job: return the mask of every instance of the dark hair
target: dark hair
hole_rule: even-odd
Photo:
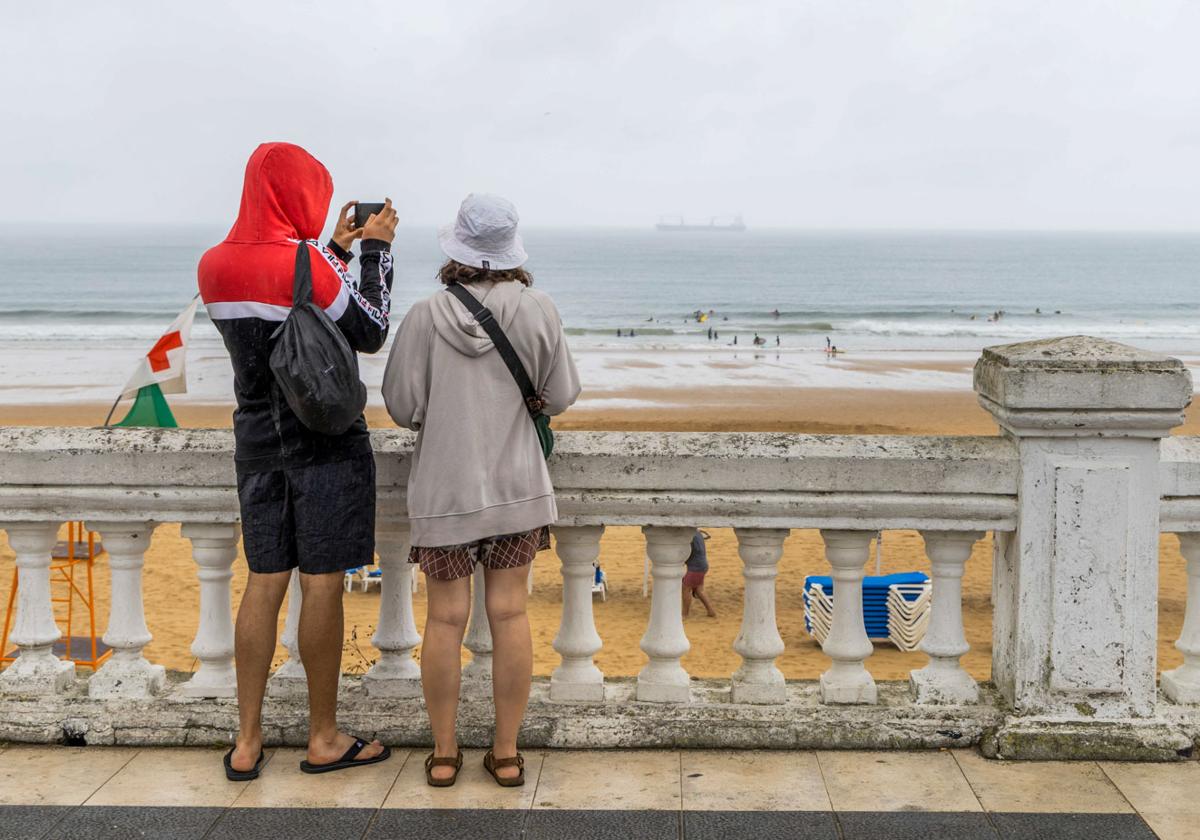
[[[455,283],[465,284],[480,281],[489,281],[498,282],[517,281],[528,287],[534,282],[531,273],[522,267],[507,269],[484,269],[465,265],[449,258],[439,269],[438,276],[442,283],[448,285]]]

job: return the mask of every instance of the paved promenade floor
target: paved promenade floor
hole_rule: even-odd
[[[132,838],[285,840],[383,838],[482,840],[717,840],[807,838],[858,840],[1037,838],[1197,840],[1200,836],[1200,762],[1165,765],[1083,762],[1020,763],[987,761],[973,752],[536,751],[527,754],[527,785],[518,789],[497,788],[480,767],[481,752],[471,751],[455,788],[434,790],[423,783],[423,751],[398,749],[388,762],[319,777],[299,772],[300,749],[275,749],[260,780],[239,784],[224,780],[220,750],[204,748],[78,748],[0,745],[0,838],[125,839]]]

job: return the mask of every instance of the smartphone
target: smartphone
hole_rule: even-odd
[[[354,223],[356,228],[362,228],[367,222],[370,216],[379,214],[384,209],[385,203],[372,203],[360,202],[355,206]]]

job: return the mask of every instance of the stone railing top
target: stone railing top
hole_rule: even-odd
[[[914,523],[910,527],[970,523],[972,528],[1010,524],[1017,487],[1017,456],[1013,442],[1000,437],[817,436],[763,433],[674,433],[560,432],[550,467],[563,519],[578,523],[661,523],[678,521],[755,526],[848,526],[858,523]],[[224,521],[236,516],[233,438],[230,430],[51,428],[0,428],[0,520],[45,517],[124,516],[168,521]],[[398,429],[374,431],[381,516],[401,517],[415,434]]]
[[[1192,385],[1190,373],[1180,360],[1110,341],[1086,336],[1073,336],[985,348],[974,369],[974,386],[982,405],[995,416],[1002,428],[1013,433],[1068,435],[1105,434],[1135,436],[1160,436],[1183,421],[1182,411],[1191,401]]]

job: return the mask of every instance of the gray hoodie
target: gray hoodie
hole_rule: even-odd
[[[398,425],[419,431],[407,491],[412,546],[441,546],[463,544],[491,536],[521,532],[553,523],[558,518],[553,489],[536,432],[517,386],[490,339],[466,309],[448,292],[441,290],[409,309],[392,346],[384,377],[383,394],[388,411]],[[581,390],[577,371],[566,343],[557,309],[546,294],[517,282],[488,282],[464,285],[493,312],[545,401],[547,414],[560,414],[576,400]]]

